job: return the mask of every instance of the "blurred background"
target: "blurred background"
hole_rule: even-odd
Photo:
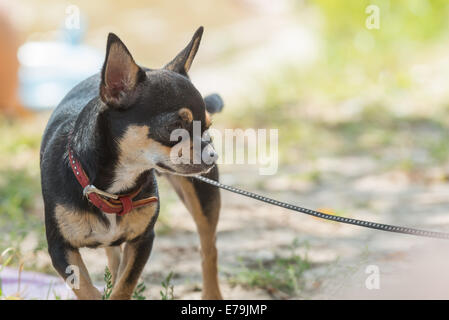
[[[437,230],[449,230],[449,105],[447,85],[449,78],[449,3],[444,0],[314,0],[118,1],[0,0],[0,205],[0,289],[0,297],[41,298],[71,298],[69,292],[56,277],[46,250],[39,172],[39,147],[42,133],[51,111],[70,88],[102,67],[107,33],[114,32],[123,40],[139,64],[153,68],[161,67],[175,56],[187,43],[199,25],[206,27],[202,42],[190,73],[192,81],[203,94],[219,92],[225,101],[224,111],[214,117],[214,128],[274,128],[279,130],[279,170],[275,176],[259,176],[256,166],[222,165],[221,181],[283,200],[338,215]],[[443,243],[364,230],[295,214],[223,192],[224,198],[218,232],[220,280],[225,298],[245,299],[382,298],[447,298],[449,252]],[[171,273],[175,299],[199,298],[201,287],[200,257],[194,223],[163,179],[161,185],[162,210],[157,225],[157,236],[152,255],[142,278],[145,298],[160,299],[161,282]],[[95,281],[101,288],[106,260],[102,251],[85,249],[83,253]],[[369,265],[379,266],[382,277],[380,290],[366,290],[364,269]],[[378,9],[378,28],[372,28],[373,12],[367,9],[371,4]]]

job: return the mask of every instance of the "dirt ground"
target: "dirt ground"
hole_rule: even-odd
[[[449,297],[446,288],[449,282],[446,271],[449,266],[449,253],[445,240],[433,240],[364,229],[325,221],[291,212],[223,191],[223,203],[218,231],[217,242],[219,253],[220,281],[224,297],[228,299],[386,299],[393,298],[406,299],[443,299]],[[447,214],[449,186],[444,184],[428,186],[420,184],[408,185],[408,178],[400,173],[376,174],[374,165],[367,159],[347,159],[327,159],[322,161],[333,161],[336,168],[358,168],[354,170],[324,172],[325,180],[318,188],[296,183],[288,179],[288,172],[281,173],[279,178],[254,180],[252,171],[244,170],[237,173],[222,173],[222,181],[237,186],[241,184],[250,185],[249,189],[308,208],[344,209],[344,216],[386,223],[443,231],[449,229]],[[151,258],[145,269],[143,277],[148,288],[145,294],[149,299],[160,299],[160,284],[170,271],[175,273],[173,281],[175,299],[200,299],[201,277],[199,245],[193,221],[181,203],[175,200],[160,216],[169,215],[170,230],[157,234]],[[229,279],[238,272],[243,263],[268,262],[290,254],[290,246],[296,239],[308,246],[298,246],[294,250],[299,256],[306,257],[311,267],[303,273],[304,286],[291,296],[280,291],[250,287],[242,284],[232,285]],[[85,249],[83,253],[90,271],[101,279],[106,261],[103,252]],[[366,272],[369,265],[378,266],[380,273],[380,289],[368,290],[364,283],[369,276]],[[262,188],[250,187],[259,184]]]

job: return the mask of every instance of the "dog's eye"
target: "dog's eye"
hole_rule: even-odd
[[[177,121],[173,123],[167,127],[167,128],[170,133],[174,130],[178,129],[182,129],[183,127],[181,122],[179,121]]]

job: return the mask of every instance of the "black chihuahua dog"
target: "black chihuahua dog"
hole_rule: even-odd
[[[187,155],[178,154],[191,160],[180,163],[173,162],[171,152],[180,142],[169,138],[174,129],[186,129],[192,140],[199,139],[192,134],[193,122],[201,123],[201,134],[210,126],[210,114],[221,110],[223,103],[218,95],[207,96],[204,100],[187,75],[198,49],[203,31],[200,26],[188,45],[174,59],[161,69],[154,70],[137,65],[126,47],[117,36],[111,33],[108,37],[105,61],[100,73],[85,80],[72,89],[53,112],[43,136],[40,153],[42,190],[45,207],[45,222],[49,253],[56,270],[71,286],[78,299],[101,299],[102,295],[93,285],[79,251],[80,247],[105,248],[114,286],[110,299],[130,299],[142,271],[150,255],[154,238],[154,227],[159,211],[158,191],[155,173],[166,176],[195,220],[201,243],[203,284],[203,299],[221,299],[217,273],[216,227],[220,208],[220,195],[218,189],[197,180],[191,176],[200,174],[218,181],[218,170],[215,163],[216,154],[209,140],[199,136],[201,149],[196,151],[191,147]],[[192,163],[192,155],[196,152],[209,154],[213,161]]]

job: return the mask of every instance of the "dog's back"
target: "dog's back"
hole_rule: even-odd
[[[40,155],[42,162],[42,157],[47,147],[55,137],[68,135],[78,116],[87,103],[95,97],[98,96],[100,81],[100,74],[96,74],[81,82],[70,91],[59,104],[53,112],[45,129],[41,144]]]

